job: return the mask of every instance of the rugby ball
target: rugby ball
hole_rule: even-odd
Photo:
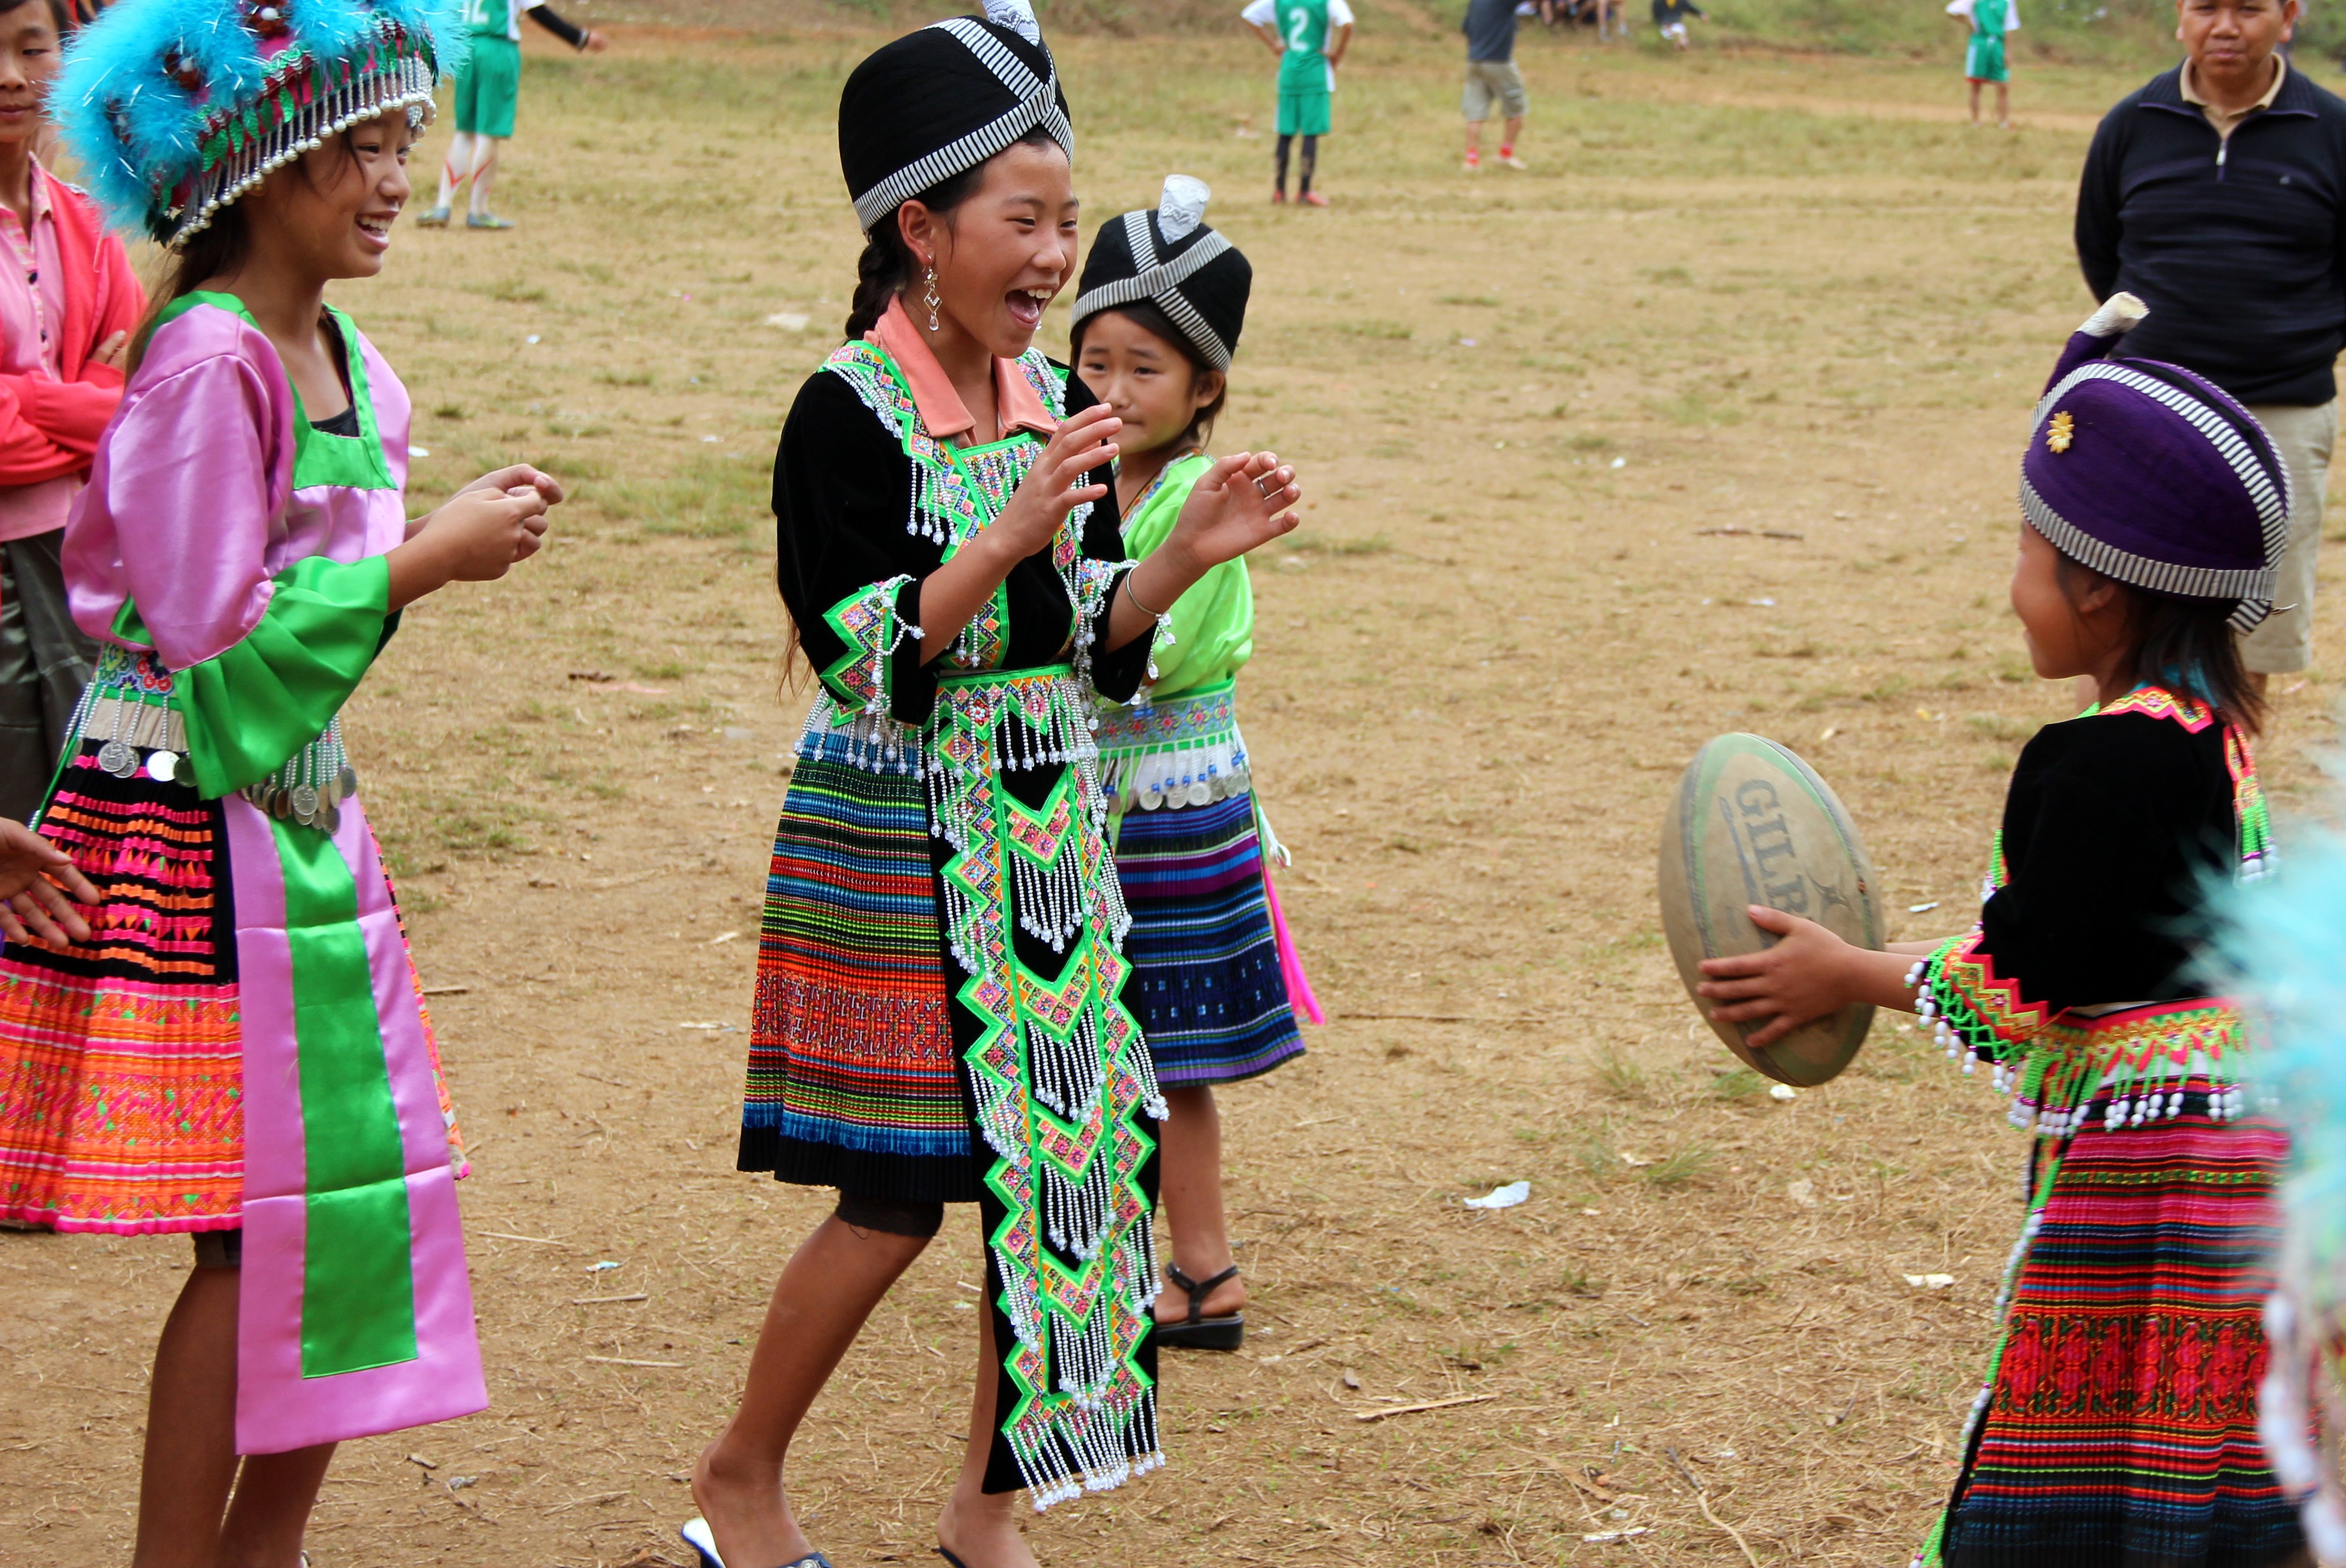
[[[1696,992],[1703,959],[1760,952],[1779,939],[1752,923],[1746,910],[1756,903],[1814,920],[1855,945],[1878,950],[1884,937],[1875,877],[1851,816],[1821,778],[1790,749],[1760,736],[1730,732],[1708,742],[1685,769],[1661,834],[1658,886],[1664,932],[1684,984],[1712,1028],[1743,1063],[1769,1077],[1797,1087],[1824,1084],[1844,1069],[1863,1044],[1875,1009],[1854,1003],[1755,1051],[1744,1038],[1765,1024],[1720,1023]]]

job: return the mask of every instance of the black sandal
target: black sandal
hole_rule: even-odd
[[[1157,1341],[1159,1348],[1234,1351],[1239,1348],[1245,1332],[1242,1312],[1208,1319],[1202,1312],[1203,1300],[1219,1285],[1238,1276],[1239,1271],[1235,1265],[1202,1282],[1193,1280],[1176,1266],[1168,1263],[1163,1270],[1172,1284],[1188,1295],[1188,1314],[1185,1321],[1156,1326]]]

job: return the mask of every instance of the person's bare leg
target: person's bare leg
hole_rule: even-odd
[[[336,1448],[332,1443],[280,1453],[245,1457],[214,1561],[218,1568],[301,1568],[306,1526]]]
[[[1171,1238],[1171,1261],[1193,1280],[1203,1281],[1230,1267],[1233,1259],[1227,1231],[1221,1181],[1221,1142],[1218,1111],[1210,1086],[1168,1087],[1164,1092],[1170,1114],[1159,1127],[1159,1191]],[[1209,1292],[1202,1308],[1205,1316],[1223,1316],[1241,1310],[1247,1298],[1243,1281],[1236,1276]],[[1155,1312],[1160,1324],[1185,1320],[1189,1308],[1186,1293],[1168,1286],[1158,1296]]]
[[[1480,120],[1470,120],[1465,122],[1464,145],[1466,160],[1471,165],[1479,159],[1481,135],[1484,122]]]
[[[994,1315],[989,1303],[980,1303],[977,1370],[964,1462],[938,1521],[938,1541],[970,1568],[1040,1568],[1019,1530],[1013,1511],[1016,1492],[986,1493],[983,1488],[996,1429],[996,1396],[1001,1369],[994,1335]],[[981,1277],[991,1284],[991,1274],[981,1265]]]
[[[1504,148],[1511,154],[1518,147],[1525,121],[1522,115],[1507,117],[1504,127]]]
[[[927,1238],[858,1230],[832,1216],[817,1227],[787,1264],[773,1291],[752,1357],[741,1404],[725,1430],[699,1456],[690,1488],[725,1562],[754,1568],[795,1561],[813,1550],[792,1516],[783,1489],[783,1462],[797,1428],[875,1306],[927,1245]]]
[[[193,1268],[164,1327],[155,1357],[142,1465],[133,1568],[212,1568],[237,1468],[234,1441],[238,1275],[232,1268]]]
[[[1999,128],[2012,128],[2009,89],[2008,82],[1997,82],[1996,87],[1996,107]]]
[[[1967,82],[1970,123],[1975,126],[1981,122],[1982,83],[1975,79]]]

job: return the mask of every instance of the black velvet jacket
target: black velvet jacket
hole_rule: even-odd
[[[2319,406],[2335,395],[2333,363],[2346,338],[2346,103],[2292,66],[2270,108],[2249,115],[2225,141],[2181,93],[2179,67],[2161,75],[2113,107],[2095,134],[2083,172],[2076,216],[2076,247],[2087,284],[2097,300],[2122,290],[2140,295],[2151,314],[2125,339],[2126,355],[2177,362],[2208,378],[2244,402]]]
[[[910,576],[895,596],[900,620],[917,625],[920,584],[945,560],[944,546],[909,529],[913,460],[842,375],[823,370],[802,384],[782,430],[775,468],[772,497],[778,529],[778,587],[817,672],[827,669],[849,649],[823,616],[843,599],[897,576]],[[998,602],[1006,606],[1006,646],[1001,667],[1016,670],[1066,660],[1075,635],[1074,608],[1047,546],[1013,567]],[[892,717],[910,725],[924,725],[933,706],[937,676],[954,669],[945,656],[923,666],[922,642],[906,636],[889,662]],[[1114,653],[1094,651],[1092,682],[1102,695],[1119,701],[1132,697],[1145,671],[1151,638],[1145,634]],[[1112,499],[1095,504],[1082,531],[1083,555],[1094,560],[1126,559]],[[1071,416],[1096,401],[1080,377],[1066,377],[1065,412]],[[1095,630],[1104,641],[1114,593],[1103,598]],[[1093,474],[1094,483],[1112,482],[1105,467]]]
[[[2207,878],[2232,874],[2239,855],[2233,787],[2218,723],[2193,733],[2173,718],[2129,713],[2075,719],[2045,727],[2025,748],[2013,778],[2002,822],[2007,883],[1984,904],[1981,949],[1993,955],[1996,974],[2016,983],[2024,999],[2054,1009],[2200,995],[2188,970]]]

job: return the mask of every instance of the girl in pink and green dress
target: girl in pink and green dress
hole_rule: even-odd
[[[112,216],[177,255],[66,532],[62,558],[73,617],[102,649],[36,824],[98,894],[83,934],[29,932],[0,951],[0,1218],[64,1232],[192,1235],[197,1262],[163,1330],[154,1367],[136,1548],[139,1563],[292,1562],[336,1442],[475,1412],[486,1402],[454,1184],[464,1168],[435,1047],[339,716],[409,604],[455,578],[492,579],[536,549],[555,482],[526,467],[493,473],[415,523],[403,504],[412,405],[395,373],[347,316],[321,302],[326,282],[376,274],[409,188],[404,165],[448,58],[453,20],[427,0],[311,0],[292,15],[225,0],[130,0],[87,27],[56,92],[68,141]]]

